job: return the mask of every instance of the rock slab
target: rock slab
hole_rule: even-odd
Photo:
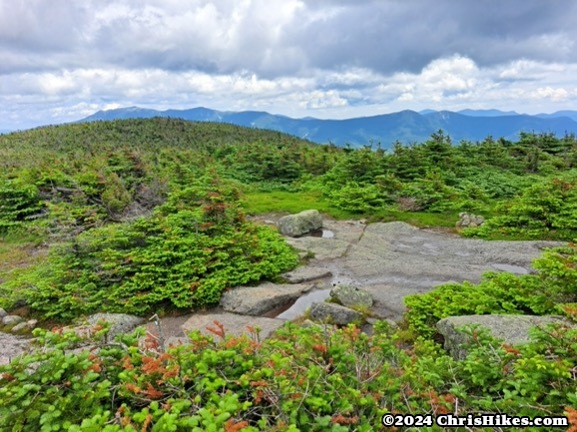
[[[281,275],[285,280],[292,284],[296,284],[303,283],[325,278],[332,276],[332,274],[329,270],[312,266],[301,266],[292,271],[285,273]]]
[[[244,315],[257,316],[263,315],[269,311],[278,307],[284,306],[293,302],[303,294],[311,290],[315,286],[311,284],[280,284],[266,283],[255,287],[238,287],[223,293],[220,304],[225,311]]]
[[[554,323],[564,324],[576,326],[563,318],[558,316],[539,316],[517,315],[468,315],[462,316],[449,317],[439,321],[436,326],[439,333],[443,335],[445,339],[445,349],[457,359],[462,359],[466,357],[467,353],[463,346],[470,342],[470,337],[461,330],[462,327],[468,325],[478,325],[489,330],[493,336],[504,341],[507,345],[518,345],[530,342],[529,332],[532,327],[543,327],[549,324]]]
[[[186,334],[198,329],[202,334],[212,336],[217,342],[220,338],[213,332],[208,329],[211,328],[219,330],[215,322],[222,324],[224,329],[225,335],[233,335],[237,336],[251,333],[247,325],[256,328],[260,328],[259,336],[261,340],[267,338],[277,329],[286,322],[283,320],[270,318],[246,316],[223,312],[225,313],[220,313],[198,314],[191,316],[182,326],[182,331]]]
[[[278,228],[281,234],[292,237],[299,237],[322,228],[322,218],[318,210],[306,210],[297,214],[285,216],[279,219],[278,224]]]

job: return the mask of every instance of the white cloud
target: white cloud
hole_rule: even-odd
[[[76,120],[96,110],[117,106],[138,105],[160,109],[205,106],[221,110],[262,109],[288,115],[342,118],[408,109],[496,108],[529,112],[575,109],[577,94],[577,27],[573,24],[577,3],[530,1],[512,4],[489,0],[480,4],[450,0],[401,2],[393,0],[87,0],[82,2],[65,0],[0,0],[0,129],[25,127],[51,122]]]
[[[530,97],[533,97],[534,99],[543,100],[549,99],[553,101],[564,101],[569,99],[571,95],[570,92],[563,88],[541,87],[530,94]]]

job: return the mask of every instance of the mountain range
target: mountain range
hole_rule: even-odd
[[[161,111],[136,107],[100,111],[81,120],[83,122],[135,118],[170,117],[193,121],[223,122],[243,126],[280,131],[319,143],[331,143],[336,145],[357,147],[369,144],[379,144],[384,148],[389,148],[397,141],[406,144],[425,141],[436,131],[443,130],[454,142],[467,141],[481,141],[489,136],[517,141],[521,132],[550,133],[560,136],[567,134],[577,134],[577,111],[561,111],[551,114],[528,115],[496,110],[463,110],[458,112],[426,110],[419,112],[409,110],[388,114],[339,120],[330,120],[307,117],[299,119],[257,111],[243,111],[239,112],[219,111],[201,107],[184,110],[176,110],[172,109]]]

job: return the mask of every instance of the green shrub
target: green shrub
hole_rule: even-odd
[[[11,228],[19,226],[26,221],[27,218],[41,212],[44,207],[39,195],[36,187],[28,185],[12,180],[0,180],[0,235],[4,234]]]
[[[577,175],[574,171],[566,174],[553,177],[540,181],[524,190],[518,197],[509,202],[502,205],[500,209],[502,214],[488,220],[483,227],[468,230],[468,235],[490,236],[494,233],[520,236],[528,238],[556,238],[570,240],[577,236]]]
[[[26,298],[33,309],[42,312],[45,316],[67,320],[79,315],[103,310],[108,311],[142,314],[159,305],[188,309],[217,304],[222,291],[227,288],[272,278],[298,264],[298,256],[273,229],[265,226],[256,226],[246,221],[234,200],[236,193],[223,186],[213,184],[203,186],[190,187],[172,195],[152,216],[123,224],[112,224],[84,232],[67,243],[54,246],[47,261],[4,284],[2,291],[13,297]]]
[[[371,184],[365,185],[360,185],[354,182],[350,182],[337,190],[331,191],[330,196],[333,203],[339,209],[352,213],[366,213],[381,208],[384,204],[383,194],[377,186]]]

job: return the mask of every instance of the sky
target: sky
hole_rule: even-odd
[[[78,120],[99,110],[135,106],[157,109],[186,109],[200,106],[227,111],[256,110],[295,117],[348,118],[409,110],[497,109],[532,114],[577,108],[577,1],[565,0],[214,0],[0,0],[0,132]]]

